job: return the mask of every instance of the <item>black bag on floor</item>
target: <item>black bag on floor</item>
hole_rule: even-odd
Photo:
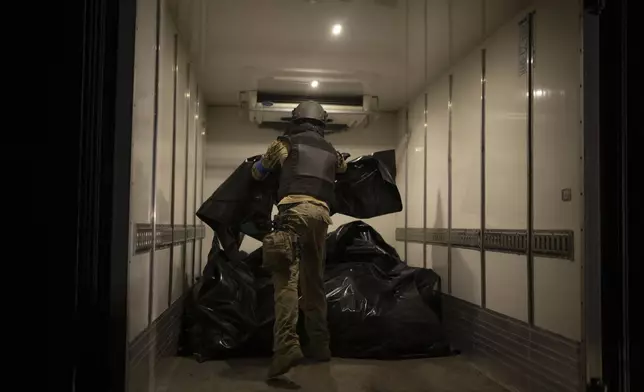
[[[328,320],[331,337],[331,350],[336,357],[392,359],[449,355],[449,347],[444,336],[440,318],[441,310],[440,294],[438,290],[440,278],[433,270],[410,267],[400,260],[395,250],[371,227],[364,222],[356,221],[342,226],[327,236],[327,263],[325,273],[325,288],[328,304]],[[252,253],[242,261],[230,261],[214,242],[202,279],[194,288],[186,310],[186,353],[196,355],[200,360],[238,356],[270,355],[272,344],[272,326],[274,319],[273,289],[268,272],[261,268],[261,248]],[[298,331],[304,344],[308,340],[300,322]]]
[[[449,346],[446,342],[441,322],[440,278],[433,270],[409,267],[401,261],[397,253],[372,227],[361,221],[356,221],[342,226],[327,237],[327,248],[329,253],[325,272],[325,286],[328,304],[328,320],[331,337],[331,348],[334,356],[360,358],[394,359],[449,355]]]

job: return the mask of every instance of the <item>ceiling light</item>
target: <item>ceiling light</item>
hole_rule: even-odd
[[[332,28],[332,34],[338,36],[336,35],[340,35],[342,31],[342,25],[338,24],[335,24]]]
[[[310,84],[312,88],[317,88],[319,86],[319,82],[317,80],[313,80]]]

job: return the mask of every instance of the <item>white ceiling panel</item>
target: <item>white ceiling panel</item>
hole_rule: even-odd
[[[166,0],[169,8],[175,15],[182,39],[189,47],[205,97],[211,105],[237,105],[240,91],[257,89],[274,92],[324,94],[367,94],[379,96],[381,109],[394,110],[404,105],[405,101],[424,87],[425,71],[430,82],[449,66],[449,35],[451,23],[453,59],[460,58],[480,42],[483,35],[483,0],[206,0]],[[523,7],[527,0],[485,0],[486,31],[492,31]],[[333,24],[343,25],[342,35],[336,36],[330,34]],[[319,80],[320,86],[315,90],[311,89],[310,80]]]

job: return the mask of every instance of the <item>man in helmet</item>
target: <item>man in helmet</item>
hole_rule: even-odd
[[[305,359],[296,330],[298,315],[298,304],[302,308],[305,319],[305,328],[310,342],[304,349],[307,358],[319,361],[328,361],[331,356],[329,348],[329,335],[326,318],[327,306],[323,282],[325,258],[325,243],[328,226],[331,222],[329,208],[333,202],[335,174],[346,171],[345,156],[337,152],[331,144],[323,138],[327,115],[321,105],[313,101],[305,101],[293,109],[290,129],[270,145],[267,151],[253,167],[252,172],[254,178],[260,181],[279,166],[278,212],[275,221],[275,230],[263,239],[263,262],[265,267],[271,271],[274,288],[275,312],[273,358],[268,374],[269,378],[280,376]],[[298,283],[303,299],[298,302]]]

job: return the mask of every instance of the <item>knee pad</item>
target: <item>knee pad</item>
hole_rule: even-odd
[[[285,231],[274,231],[263,238],[263,267],[271,271],[281,271],[288,270],[295,262],[297,258],[297,237]]]

